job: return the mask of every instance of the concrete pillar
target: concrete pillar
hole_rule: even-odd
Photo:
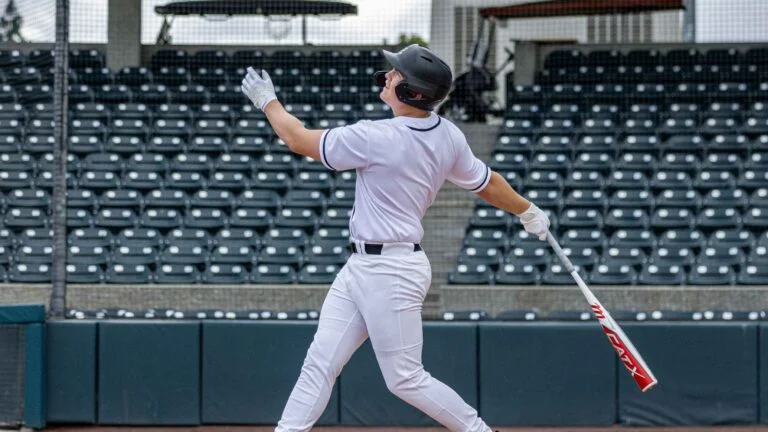
[[[141,38],[141,0],[108,0],[108,39],[106,51],[107,66],[115,72],[126,66],[140,66]]]

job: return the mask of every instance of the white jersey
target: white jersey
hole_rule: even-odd
[[[357,169],[355,201],[350,224],[351,240],[375,243],[390,243],[399,242],[420,243],[424,233],[421,221],[446,179],[464,189],[476,192],[482,191],[490,180],[490,168],[473,154],[462,132],[453,123],[431,112],[428,118],[399,117],[374,121],[362,120],[353,125],[326,130],[321,137],[319,153],[323,164],[329,169],[338,171]]]

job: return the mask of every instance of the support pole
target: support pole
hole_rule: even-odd
[[[69,0],[56,0],[56,26],[55,30],[56,38],[54,50],[54,99],[53,103],[54,125],[54,147],[53,151],[54,161],[54,182],[51,207],[51,221],[53,232],[52,287],[49,310],[49,317],[54,318],[63,318],[66,305],[66,259],[67,255],[66,240],[67,233],[66,220],[67,158],[68,95],[69,43]]]

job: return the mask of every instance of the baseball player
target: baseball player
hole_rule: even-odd
[[[354,352],[369,338],[388,389],[398,397],[422,411],[452,431],[483,432],[491,430],[478,415],[457,393],[424,370],[422,363],[422,305],[431,281],[430,262],[419,244],[424,234],[421,221],[443,183],[447,180],[476,194],[493,205],[519,216],[525,230],[545,240],[550,222],[544,212],[521,196],[499,175],[474,156],[463,134],[454,124],[432,111],[448,93],[452,83],[451,70],[441,59],[427,48],[411,45],[396,53],[382,51],[393,69],[375,73],[374,80],[381,88],[380,99],[391,107],[395,118],[373,121],[362,120],[353,125],[324,130],[307,129],[299,120],[287,112],[277,98],[267,71],[259,73],[250,68],[242,82],[242,91],[264,113],[276,133],[293,152],[319,160],[330,170],[339,171],[355,169],[357,173],[354,205],[350,222],[350,245],[352,254],[333,282],[322,307],[317,331],[307,353],[302,369],[275,430],[279,432],[308,431],[324,411],[337,377]]]

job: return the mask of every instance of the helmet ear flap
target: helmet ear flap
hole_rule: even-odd
[[[386,83],[386,71],[378,71],[373,74],[373,80],[376,86],[381,87],[385,87]]]
[[[395,88],[396,97],[403,103],[427,111],[431,111],[434,107],[425,99],[417,99],[413,96],[419,91],[412,89],[406,81],[400,81]]]

